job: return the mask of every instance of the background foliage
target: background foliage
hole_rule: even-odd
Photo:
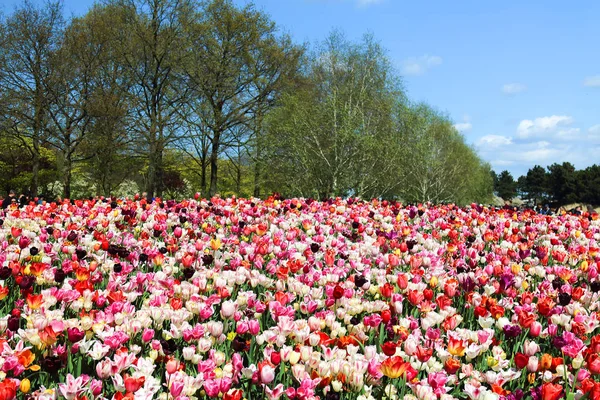
[[[336,31],[316,45],[296,44],[265,14],[251,5],[240,9],[228,0],[213,0],[197,3],[190,0],[110,0],[94,6],[82,17],[66,18],[58,1],[40,5],[27,2],[0,21],[0,142],[0,184],[4,192],[13,189],[32,195],[79,197],[95,195],[122,195],[145,191],[150,196],[181,197],[199,191],[204,195],[264,196],[276,191],[285,196],[324,198],[335,196],[398,198],[407,201],[490,202],[494,186],[492,171],[465,142],[448,117],[428,105],[411,103],[383,47],[369,34],[355,44]]]

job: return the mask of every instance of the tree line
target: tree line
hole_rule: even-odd
[[[577,203],[583,203],[595,206],[600,205],[600,166],[595,164],[584,169],[578,170],[568,161],[561,164],[555,163],[545,168],[537,165],[529,169],[526,174],[515,180],[511,174],[506,170],[498,174],[492,172],[495,191],[501,198],[509,200],[518,195],[522,199],[526,200],[534,204],[544,204],[551,203],[556,206]]]
[[[0,20],[0,184],[5,191],[16,189],[34,196],[60,193],[64,197],[117,194],[134,186],[151,197],[186,195],[199,190],[203,195],[226,194],[263,196],[275,191],[284,195],[323,198],[341,196],[400,198],[406,201],[459,202],[488,201],[494,188],[491,169],[465,141],[447,116],[426,104],[411,102],[383,47],[370,35],[355,43],[335,31],[319,45],[297,44],[266,15],[251,5],[239,7],[228,0],[109,0],[93,6],[85,15],[66,19],[59,1],[37,5],[28,1]]]

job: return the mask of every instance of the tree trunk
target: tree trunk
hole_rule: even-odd
[[[256,118],[256,124],[254,133],[256,138],[255,149],[256,150],[254,166],[254,188],[253,193],[254,197],[260,198],[261,192],[261,184],[260,186],[261,173],[260,169],[261,165],[261,146],[262,122],[262,114],[258,111]]]
[[[212,142],[210,160],[210,179],[209,196],[214,196],[217,192],[217,186],[218,158],[218,154],[220,142],[220,132],[215,131]]]
[[[40,138],[42,130],[42,98],[43,94],[41,85],[36,78],[35,96],[34,113],[33,142],[32,174],[32,179],[30,191],[30,195],[34,197],[38,195],[39,181],[40,157]]]
[[[146,182],[146,189],[145,189],[147,196],[147,200],[151,202],[154,197],[155,192],[156,172],[156,163],[155,159],[156,157],[156,153],[155,146],[151,145],[150,149],[148,169],[148,174]]]
[[[238,165],[236,169],[236,195],[239,196],[240,196],[241,190],[241,181],[242,177],[241,170],[241,165]]]
[[[72,167],[72,163],[71,156],[68,155],[65,159],[64,169],[63,176],[63,198],[70,199],[71,197],[71,189]]]
[[[164,186],[163,177],[164,176],[163,171],[163,146],[159,145],[156,151],[155,183],[154,185],[156,192],[156,196],[162,198]]]
[[[202,197],[206,197],[207,195],[207,169],[208,165],[207,160],[208,156],[206,146],[203,145],[203,147],[201,157],[201,193]]]
[[[34,137],[33,142],[33,146],[32,169],[32,179],[30,189],[30,195],[32,198],[38,196],[39,178],[40,157],[39,148],[39,141],[37,137]]]
[[[206,177],[207,173],[207,165],[206,161],[203,161],[201,167],[201,193],[202,197],[206,197],[207,193],[206,191],[207,187],[207,181]]]

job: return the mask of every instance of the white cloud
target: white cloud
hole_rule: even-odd
[[[477,146],[486,150],[493,148],[497,148],[513,144],[512,138],[504,136],[498,135],[487,135],[480,138],[476,143]]]
[[[479,138],[475,143],[478,153],[482,158],[490,163],[496,172],[507,169],[512,173],[515,178],[525,173],[536,164],[546,167],[554,163],[571,162],[578,169],[582,169],[594,163],[600,150],[600,124],[588,129],[589,135],[584,135],[579,128],[556,129],[551,135],[547,135],[543,140],[534,140],[498,135],[489,135]],[[565,136],[562,140],[559,135]],[[594,131],[598,134],[593,135]]]
[[[562,139],[574,139],[580,132],[580,128],[576,128],[572,127],[570,128],[562,129],[558,130],[556,134],[555,133],[555,138]]]
[[[472,124],[469,122],[465,122],[461,123],[458,123],[454,125],[454,128],[460,132],[466,132],[471,130],[472,128]]]
[[[600,75],[595,75],[597,76],[593,76],[587,77],[584,81],[584,86],[591,87],[600,87]]]
[[[436,66],[441,65],[443,61],[441,57],[437,56],[424,55],[419,57],[412,57],[407,59],[402,62],[402,73],[405,75],[422,75],[428,70]]]
[[[517,127],[517,137],[524,139],[531,138],[543,134],[547,135],[548,134],[555,133],[561,127],[567,126],[573,123],[573,118],[569,116],[562,116],[552,115],[552,116],[536,118],[535,120],[522,120]]]
[[[508,95],[512,95],[520,93],[526,90],[528,88],[524,85],[519,83],[510,83],[508,84],[504,84],[502,88],[503,93]]]

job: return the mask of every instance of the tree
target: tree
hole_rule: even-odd
[[[71,198],[71,182],[74,163],[83,161],[86,157],[78,156],[78,151],[88,136],[90,125],[93,117],[92,96],[94,89],[94,80],[97,72],[101,66],[101,47],[94,42],[95,33],[90,26],[82,23],[78,20],[73,20],[65,31],[59,47],[51,56],[51,71],[47,88],[49,100],[47,113],[49,118],[47,142],[57,150],[61,157],[62,171],[63,197]]]
[[[401,164],[401,171],[403,183],[400,187],[400,197],[410,202],[456,202],[465,203],[473,201],[484,201],[489,198],[491,183],[489,167],[480,161],[474,150],[467,146],[459,132],[454,128],[452,122],[425,104],[419,104],[404,109],[400,117],[400,137],[405,146]],[[481,195],[487,190],[487,195]]]
[[[555,202],[559,205],[564,205],[569,203],[578,201],[578,197],[576,191],[576,171],[574,166],[570,162],[565,162],[561,164],[554,163],[548,167],[549,174],[548,175],[548,186],[550,194]]]
[[[219,155],[230,145],[235,143],[236,139],[231,137],[235,129],[247,123],[253,112],[263,104],[271,99],[289,77],[296,74],[302,49],[294,45],[288,35],[277,35],[276,25],[265,14],[258,11],[251,5],[239,10],[230,0],[213,0],[205,3],[203,8],[191,18],[188,28],[191,59],[186,65],[187,78],[196,95],[203,98],[203,107],[196,108],[203,125],[209,128],[207,132],[210,143],[210,177],[209,196],[217,193],[218,167]]]
[[[14,13],[3,22],[3,43],[0,47],[0,96],[3,107],[0,124],[5,127],[5,132],[10,133],[20,140],[30,155],[32,168],[29,189],[30,195],[37,195],[39,188],[39,173],[42,160],[42,146],[46,140],[50,117],[48,111],[51,101],[48,90],[53,69],[51,65],[53,55],[61,41],[64,23],[60,1],[49,2],[37,9],[30,1],[26,0]]]
[[[547,194],[548,190],[548,177],[546,171],[543,167],[537,165],[530,169],[529,169],[524,179],[523,186],[523,191],[527,194],[528,198],[532,200],[536,203],[544,200]]]
[[[577,192],[581,201],[595,206],[600,205],[600,166],[595,164],[583,170],[577,171]]]
[[[129,94],[132,83],[132,79],[121,59],[122,45],[117,42],[119,27],[114,22],[115,15],[124,12],[123,8],[117,4],[99,6],[94,6],[85,16],[73,20],[72,24],[85,36],[87,49],[82,50],[94,55],[97,60],[89,87],[90,92],[87,104],[88,113],[91,118],[87,127],[87,139],[79,148],[85,159],[84,172],[94,184],[97,194],[109,195],[113,193],[125,179],[131,178],[142,166],[139,159],[135,155],[132,140],[129,111],[132,101]]]
[[[500,197],[504,200],[510,201],[516,195],[517,191],[516,183],[513,177],[508,170],[504,170],[498,175],[498,179],[496,185],[495,190],[499,197]]]
[[[297,195],[324,197],[349,195],[360,196],[381,196],[389,193],[399,182],[394,179],[395,164],[394,159],[399,156],[398,146],[400,142],[394,132],[393,120],[394,110],[402,96],[398,81],[393,74],[390,63],[381,47],[368,35],[358,44],[349,43],[340,33],[333,33],[309,59],[304,80],[285,95],[278,106],[268,117],[269,164],[277,165],[282,174],[278,182],[279,190]]]
[[[149,163],[146,181],[146,190],[148,198],[162,195],[163,187],[163,156],[166,148],[182,135],[179,109],[186,101],[189,92],[188,87],[182,85],[182,66],[185,62],[186,53],[184,49],[184,18],[192,13],[191,1],[186,0],[113,0],[113,5],[122,7],[123,11],[113,18],[120,29],[116,40],[121,49],[120,57],[131,80],[131,85],[126,88],[132,102],[129,106],[131,126],[136,135],[140,150]]]

